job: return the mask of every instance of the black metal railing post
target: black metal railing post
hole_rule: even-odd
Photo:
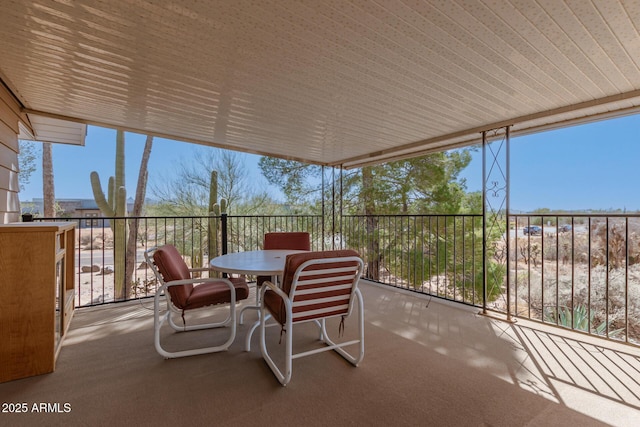
[[[228,223],[227,214],[222,212],[221,217],[221,237],[222,253],[223,255],[228,253]]]

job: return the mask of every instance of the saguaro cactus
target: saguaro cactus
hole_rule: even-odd
[[[208,209],[209,213],[208,230],[208,245],[209,259],[211,259],[219,254],[220,250],[219,245],[219,239],[221,228],[220,214],[226,213],[227,207],[227,203],[226,199],[221,199],[218,203],[217,182],[217,171],[212,171],[211,175],[209,204]]]
[[[213,218],[214,214],[214,208],[217,201],[217,171],[211,171],[209,203],[208,206],[209,217],[208,224],[208,256],[210,260],[218,255],[218,248],[217,229],[216,218]]]
[[[116,153],[115,176],[110,177],[108,183],[108,192],[106,198],[102,190],[98,173],[94,171],[90,174],[91,185],[95,200],[102,213],[107,217],[118,217],[123,218],[110,221],[110,227],[113,233],[114,245],[114,285],[115,299],[124,299],[126,294],[125,271],[125,261],[127,234],[126,230],[127,226],[124,218],[127,214],[126,203],[125,173],[124,168],[125,159],[124,140],[124,131],[117,131],[116,142]]]

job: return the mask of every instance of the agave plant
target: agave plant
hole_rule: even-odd
[[[556,323],[560,326],[570,329],[593,333],[599,335],[604,335],[608,327],[611,322],[603,321],[597,324],[594,323],[595,319],[595,312],[591,310],[585,305],[579,304],[573,307],[573,310],[569,307],[564,306],[559,309],[556,320],[556,313],[552,312],[545,315],[545,321],[552,323]],[[614,337],[620,334],[624,329],[609,331],[609,337]],[[591,325],[591,331],[589,331],[589,325]]]

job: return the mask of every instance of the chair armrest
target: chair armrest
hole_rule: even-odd
[[[288,295],[281,289],[271,281],[265,281],[260,290],[260,302],[261,310],[266,310],[265,301],[265,293],[269,290],[274,292],[280,296],[285,306],[287,323],[290,324],[292,317],[292,302]]]
[[[264,301],[264,295],[268,289],[274,292],[284,299],[286,304],[290,304],[289,296],[281,289],[271,281],[266,281],[265,283],[264,281],[262,288],[260,289],[261,295],[261,301]]]
[[[232,290],[235,290],[233,283],[227,279],[221,278],[195,278],[191,279],[184,279],[167,282],[157,290],[156,294],[158,294],[163,290],[169,287],[174,286],[192,284],[200,284],[218,282],[222,281],[226,283]]]
[[[166,282],[158,288],[154,296],[154,310],[158,313],[160,300],[163,294],[166,298],[168,307],[171,305],[167,290],[169,287],[190,284],[198,284],[218,282],[224,282],[229,287],[230,291],[231,305],[235,305],[236,301],[236,289],[234,285],[230,280],[222,278],[202,278],[200,279],[196,278],[194,279],[183,279]]]
[[[217,271],[213,269],[208,267],[198,267],[196,268],[190,268],[189,271],[192,272],[199,272],[206,271],[210,272],[213,271]]]
[[[184,279],[171,281],[166,283],[167,286],[183,285],[188,284],[198,284],[210,282],[217,282],[222,281],[227,282],[232,284],[228,279],[222,278],[192,278],[190,279]]]
[[[196,272],[223,273],[219,271],[210,267],[200,267],[198,268],[190,268],[189,271],[191,273]],[[231,273],[227,273],[231,278],[232,274]]]

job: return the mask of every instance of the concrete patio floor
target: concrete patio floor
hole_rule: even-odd
[[[256,314],[250,311],[232,347],[227,352],[169,360],[162,359],[153,349],[151,300],[77,309],[54,373],[0,384],[1,402],[68,402],[73,410],[66,414],[0,414],[1,425],[104,425],[125,421],[139,425],[196,425],[214,415],[217,425],[263,425],[264,418],[280,417],[282,425],[444,425],[595,425],[635,426],[640,421],[640,349],[522,320],[511,323],[480,315],[478,309],[362,281],[361,286],[365,301],[365,358],[356,369],[332,352],[295,360],[292,382],[281,388],[261,358],[257,334],[253,335],[251,352],[244,352],[244,337]],[[315,331],[299,330],[300,335],[314,341]],[[318,407],[334,408],[317,418]],[[276,327],[272,329],[274,347],[278,344]],[[356,329],[347,322],[347,335]],[[172,335],[191,338],[193,333]],[[252,295],[241,305],[253,303]]]

